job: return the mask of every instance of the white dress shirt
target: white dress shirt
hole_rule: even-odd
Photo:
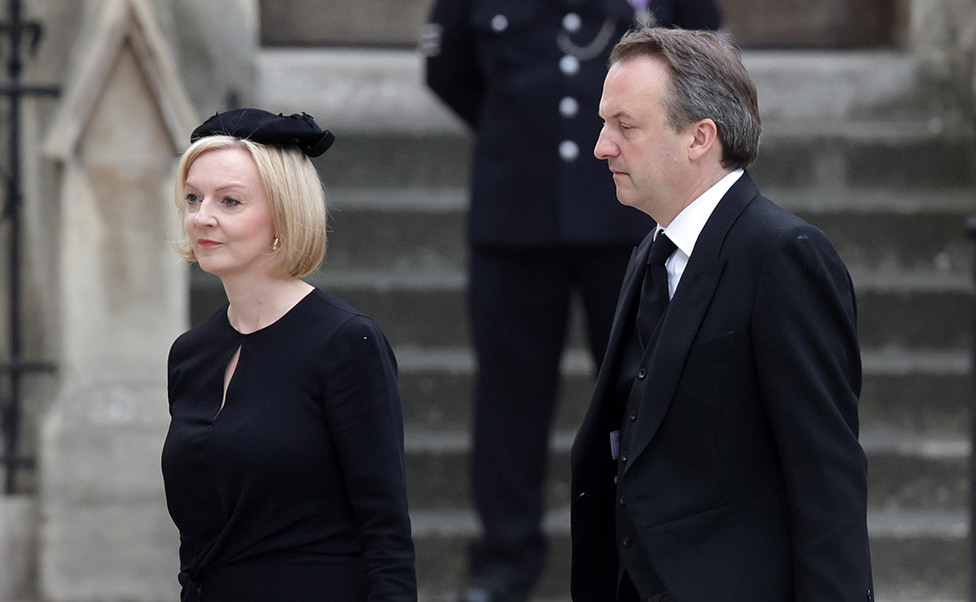
[[[669,299],[672,298],[687,265],[701,231],[717,205],[730,188],[745,173],[741,168],[728,174],[701,195],[679,213],[666,228],[657,227],[655,237],[663,230],[671,241],[676,245],[677,249],[665,263],[669,280]]]

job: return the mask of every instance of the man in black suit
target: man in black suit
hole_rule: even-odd
[[[711,0],[440,0],[435,3],[423,43],[427,84],[475,133],[468,232],[470,247],[469,292],[471,322],[478,362],[471,467],[472,490],[484,532],[470,545],[469,588],[460,598],[466,602],[521,602],[527,599],[545,564],[546,542],[542,531],[548,451],[571,296],[577,296],[585,310],[587,342],[595,364],[604,356],[617,296],[630,252],[654,224],[646,215],[617,203],[603,163],[588,154],[601,130],[597,110],[608,57],[615,42],[635,23],[635,12],[660,15],[659,23],[690,28],[718,28],[721,14]]]
[[[649,214],[659,224],[635,250],[627,271],[592,402],[572,449],[573,601],[579,602],[618,600],[701,602],[870,601],[873,596],[866,521],[866,458],[858,442],[857,406],[861,376],[854,293],[848,271],[823,233],[762,197],[745,170],[759,151],[760,122],[755,88],[730,42],[711,33],[645,28],[628,34],[614,49],[599,108],[604,125],[594,153],[608,162],[620,202]]]

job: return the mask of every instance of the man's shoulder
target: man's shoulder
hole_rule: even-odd
[[[725,242],[724,251],[734,256],[750,258],[755,265],[764,265],[770,257],[777,256],[789,257],[793,260],[824,262],[843,267],[843,262],[832,242],[822,230],[760,195],[751,202],[731,229]]]
[[[785,209],[760,193],[745,209],[735,225],[747,231],[749,235],[754,237],[759,236],[777,237],[788,231],[799,230],[811,230],[819,232],[817,228],[798,216]]]

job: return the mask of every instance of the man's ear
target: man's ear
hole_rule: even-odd
[[[691,142],[688,148],[689,152],[689,158],[693,161],[698,161],[714,149],[718,149],[721,144],[718,138],[717,126],[713,120],[709,119],[705,119],[688,125],[688,130],[691,136]]]

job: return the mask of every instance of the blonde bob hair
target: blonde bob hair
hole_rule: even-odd
[[[326,249],[326,232],[327,212],[324,190],[315,167],[299,148],[259,144],[250,140],[227,136],[207,136],[191,144],[183,154],[178,164],[175,186],[175,201],[182,221],[188,208],[184,189],[190,168],[196,159],[206,152],[230,148],[243,148],[255,162],[271,209],[272,225],[278,245],[269,251],[272,256],[270,271],[276,277],[301,278],[317,270],[324,260]],[[185,232],[176,245],[181,256],[192,263],[196,257]]]

